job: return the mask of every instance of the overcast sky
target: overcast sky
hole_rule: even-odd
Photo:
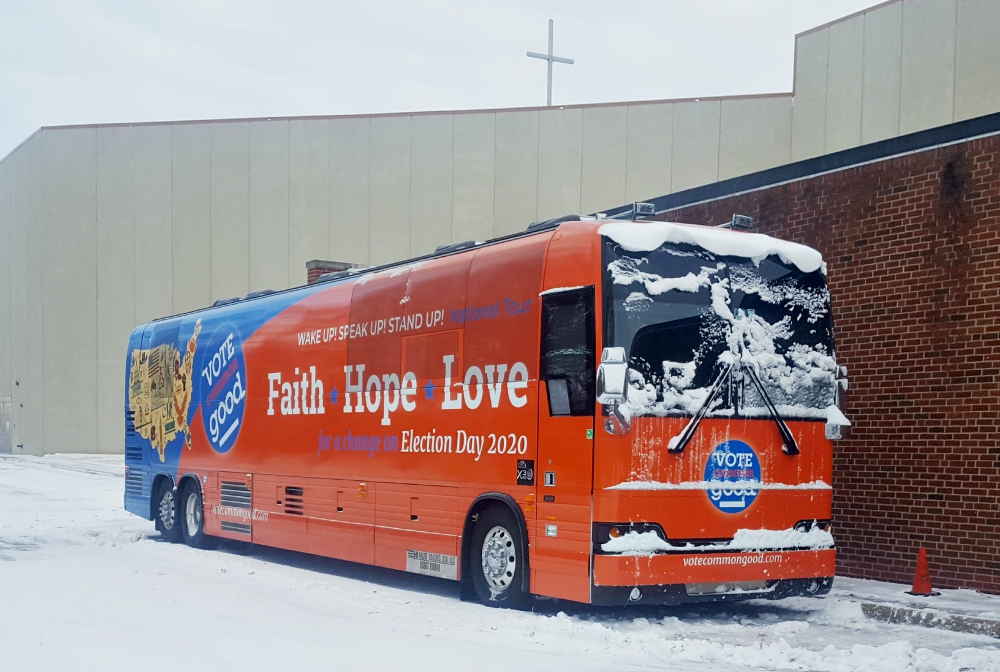
[[[367,113],[544,105],[546,63],[526,57],[525,51],[547,51],[547,19],[555,19],[555,55],[576,59],[574,66],[555,65],[553,104],[566,104],[791,91],[795,34],[872,5],[876,0],[653,0],[590,2],[586,0],[368,0],[356,3],[309,0],[0,0],[0,158],[41,126],[133,121]]]

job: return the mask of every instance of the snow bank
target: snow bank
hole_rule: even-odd
[[[610,238],[627,250],[632,252],[653,251],[665,243],[686,244],[696,245],[718,255],[743,257],[758,262],[771,254],[776,255],[786,263],[793,264],[805,273],[816,271],[823,266],[822,256],[818,251],[800,244],[779,240],[763,234],[738,232],[701,226],[662,222],[613,222],[601,226],[598,231],[602,235]]]
[[[783,530],[751,529],[738,529],[731,541],[697,546],[693,544],[673,545],[665,541],[652,531],[641,533],[631,531],[620,537],[612,539],[601,546],[603,552],[623,555],[647,555],[659,552],[675,551],[722,552],[794,549],[825,549],[834,547],[834,539],[831,533],[818,527],[805,531],[792,528]]]

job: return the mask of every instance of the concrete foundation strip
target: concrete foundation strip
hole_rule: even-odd
[[[866,602],[861,604],[863,613],[870,618],[890,623],[916,625],[960,632],[985,635],[1000,639],[1000,620],[989,619],[949,614],[928,609],[922,609],[894,606]]]

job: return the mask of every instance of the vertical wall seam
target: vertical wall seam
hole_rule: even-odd
[[[491,200],[491,235],[496,238],[496,200],[495,196],[496,190],[496,172],[497,150],[496,146],[497,142],[497,132],[496,128],[497,124],[497,115],[495,112],[490,115],[492,117],[493,129],[492,157],[491,166],[492,173]]]
[[[100,407],[100,391],[101,369],[100,346],[100,298],[99,267],[100,263],[99,248],[99,210],[98,173],[98,130],[94,128],[93,132],[94,200],[94,258],[95,262],[94,271],[95,306],[94,323],[95,347],[95,367],[93,409],[95,421],[95,434],[94,443],[97,453],[102,452],[100,442],[101,415],[99,411]]]
[[[326,259],[336,259],[334,250],[335,238],[333,234],[334,204],[331,198],[331,190],[333,182],[334,165],[332,160],[333,126],[333,120],[326,120],[326,164],[327,168],[326,173],[326,193],[327,211],[326,222],[327,254]],[[307,283],[308,281],[308,270],[307,272]]]
[[[952,64],[952,106],[950,122],[954,123],[956,115],[957,95],[957,81],[958,77],[957,62],[959,39],[959,7],[962,0],[955,0],[954,27],[953,61]]]
[[[406,248],[412,258],[413,254],[413,117],[410,117],[409,129],[406,140],[407,147],[406,154],[407,161],[406,180],[406,228],[408,240],[406,242]]]
[[[830,42],[831,30],[829,26],[822,31],[826,34],[825,61],[825,73],[824,77],[825,89],[822,131],[823,135],[823,141],[822,145],[824,154],[828,152],[828,137],[827,128],[829,117],[829,106],[828,101],[830,85],[829,75],[830,53]]]
[[[535,141],[536,155],[535,159],[536,167],[536,174],[535,195],[534,199],[535,203],[535,213],[533,221],[539,220],[539,203],[540,183],[542,138],[541,135],[541,111],[536,111],[536,143]]]
[[[583,173],[584,155],[585,127],[585,121],[587,116],[582,108],[580,111],[581,119],[580,134],[579,138],[580,142],[578,188],[578,195],[575,209],[577,213],[581,212],[583,199]],[[566,110],[562,110],[565,116]]]
[[[286,123],[285,133],[286,137],[286,178],[285,182],[286,202],[286,259],[285,263],[286,271],[286,287],[290,287],[292,283],[292,237],[291,202],[292,198],[291,189],[291,174],[292,170],[291,159],[291,128],[294,120],[288,120]]]
[[[214,258],[213,239],[213,182],[212,178],[213,168],[213,132],[215,124],[209,122],[208,127],[209,132],[208,139],[208,173],[207,177],[208,181],[208,230],[209,244],[208,277],[209,281],[208,286],[209,290],[208,305],[210,306],[213,302],[214,291],[213,284],[213,262]]]
[[[371,118],[367,118],[368,132],[368,188],[367,192],[368,206],[368,216],[367,251],[367,264],[371,266],[371,249],[372,199],[372,176],[373,166],[371,150],[372,148],[372,134]]]
[[[898,70],[899,74],[897,86],[897,108],[896,125],[894,137],[899,137],[902,124],[902,85],[904,80],[903,61],[903,54],[905,50],[905,27],[906,1],[904,0],[900,4],[899,52],[898,57]]]
[[[451,186],[449,216],[449,237],[446,243],[450,243],[455,242],[456,202],[456,197],[457,191],[455,183],[455,174],[454,165],[456,161],[455,152],[455,115],[450,115],[450,121],[449,152],[451,169],[450,170],[450,182]]]
[[[668,193],[673,193],[673,173],[676,165],[675,156],[676,145],[675,142],[676,112],[677,111],[676,106],[672,104],[671,111],[670,146],[670,173],[668,181]]]
[[[865,100],[865,92],[867,77],[866,57],[867,33],[867,20],[869,12],[865,12],[862,16],[862,36],[861,69],[861,91],[859,115],[859,147],[864,141],[864,130],[865,120],[864,116]]]
[[[721,130],[722,114],[722,101],[715,101],[718,106],[717,129],[716,135],[717,143],[717,154],[715,176],[715,181],[718,182],[721,171],[721,160],[722,138]]]
[[[246,289],[248,294],[251,290],[251,275],[250,266],[252,262],[251,257],[251,251],[252,247],[251,238],[251,226],[250,222],[251,218],[250,207],[250,136],[249,132],[250,124],[248,121],[245,125],[246,135],[246,156],[247,160],[246,169],[246,192],[247,198],[246,202],[247,210],[247,219],[246,217],[247,231],[246,237],[247,243],[247,266],[246,276],[247,282]]]
[[[629,191],[629,150],[630,128],[630,116],[631,106],[625,105],[625,133],[624,140],[625,144],[624,148],[625,152],[624,161],[624,177],[623,184],[624,192],[622,202],[627,203]]]
[[[170,236],[171,243],[170,250],[171,254],[170,263],[170,281],[169,285],[171,292],[171,305],[174,313],[178,312],[175,305],[174,286],[174,269],[173,248],[174,214],[173,210],[174,198],[174,185],[173,181],[174,171],[174,160],[173,127],[172,123],[169,127],[168,139],[169,157],[169,206],[170,210],[169,214]]]

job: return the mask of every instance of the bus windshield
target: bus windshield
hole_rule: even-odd
[[[753,368],[780,416],[787,419],[827,419],[827,409],[834,404],[836,375],[829,296],[822,270],[806,273],[772,255],[759,260],[714,254],[694,245],[666,243],[654,251],[630,252],[608,237],[603,240],[605,346],[624,347],[629,356],[628,410],[634,415],[693,415],[703,405],[713,386],[729,365],[737,362]],[[736,376],[707,409],[710,417],[766,417],[769,413],[764,399],[745,376]]]

